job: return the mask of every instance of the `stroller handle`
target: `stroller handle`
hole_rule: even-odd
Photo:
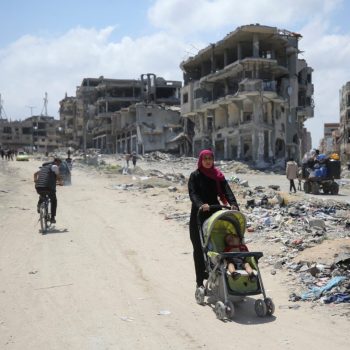
[[[209,211],[219,209],[226,209],[230,210],[231,208],[230,206],[224,205],[210,205],[209,207]]]
[[[214,210],[221,209],[226,209],[230,210],[231,208],[232,207],[223,205],[216,204],[214,205],[210,205],[209,208],[209,212]],[[197,216],[197,223],[199,230],[200,233],[201,231],[201,226],[200,217],[200,213],[203,211],[201,207],[198,209]]]
[[[215,210],[218,209],[226,209],[230,210],[231,208],[230,206],[224,205],[220,205],[214,204],[216,205],[209,205],[209,211]],[[202,210],[201,206],[198,210],[198,215]]]

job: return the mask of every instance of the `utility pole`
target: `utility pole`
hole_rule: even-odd
[[[0,119],[4,119],[3,118],[4,115],[6,118],[6,114],[3,107],[3,102],[1,94],[0,95]]]
[[[33,122],[32,135],[32,151],[34,152],[36,146],[35,145],[35,137],[37,136],[38,122],[36,119],[36,124],[35,126]],[[36,106],[32,106],[28,105],[26,107],[30,109],[30,115],[32,118],[33,114],[33,109],[37,107]]]
[[[33,109],[37,107],[35,106],[31,106],[27,105],[26,107],[30,109],[31,113],[30,111],[30,116],[33,116]]]
[[[47,108],[48,102],[48,96],[47,92],[45,92],[44,103],[43,108],[41,112],[41,116],[48,116]],[[44,110],[44,115],[43,113]]]

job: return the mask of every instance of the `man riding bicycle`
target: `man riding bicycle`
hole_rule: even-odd
[[[35,187],[37,192],[40,196],[37,208],[38,213],[40,213],[40,205],[44,200],[43,194],[48,194],[51,201],[51,223],[56,223],[55,219],[57,207],[56,186],[56,182],[61,182],[61,178],[59,174],[59,167],[62,161],[58,158],[56,158],[51,162],[44,163],[40,170],[35,173],[34,176]]]

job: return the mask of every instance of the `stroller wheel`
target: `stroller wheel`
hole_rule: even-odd
[[[204,304],[205,294],[205,290],[203,286],[196,288],[195,295],[196,302],[200,305],[202,305]]]
[[[267,298],[264,300],[267,308],[267,315],[269,316],[273,315],[275,310],[275,306],[271,298]]]
[[[255,311],[258,317],[263,317],[267,315],[267,306],[264,300],[260,299],[259,299],[255,301]]]
[[[217,301],[215,305],[215,313],[217,317],[219,320],[223,320],[226,316],[226,308],[225,304],[221,301]]]
[[[232,301],[228,301],[225,303],[226,309],[226,316],[228,319],[232,319],[233,318],[235,313],[234,306],[233,302]]]

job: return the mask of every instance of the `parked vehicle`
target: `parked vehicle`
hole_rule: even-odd
[[[328,194],[337,195],[339,192],[339,184],[334,180],[340,179],[341,169],[341,164],[340,160],[329,158],[323,158],[321,157],[312,164],[310,162],[303,164],[302,172],[304,181],[304,192],[306,193],[319,194],[322,189],[324,194]]]
[[[19,151],[16,157],[16,161],[29,161],[29,157],[27,153],[23,151]]]

